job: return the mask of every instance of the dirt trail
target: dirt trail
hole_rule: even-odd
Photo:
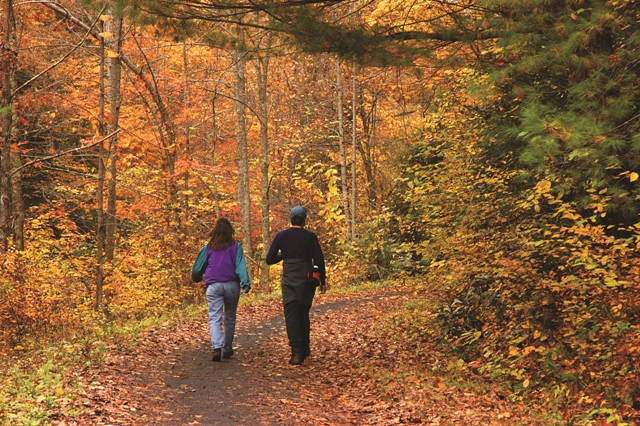
[[[234,358],[217,363],[212,362],[206,320],[182,325],[178,329],[157,330],[144,337],[140,348],[115,354],[104,367],[84,380],[93,382],[89,389],[87,406],[90,412],[70,424],[200,425],[284,425],[305,424],[320,425],[455,424],[535,424],[516,415],[517,408],[508,406],[498,398],[468,394],[453,388],[445,390],[435,388],[430,407],[424,407],[424,394],[390,401],[379,385],[366,378],[362,366],[362,359],[380,358],[393,365],[393,356],[389,357],[387,348],[379,341],[369,341],[364,337],[376,318],[401,306],[408,296],[398,293],[374,292],[360,295],[357,299],[345,300],[344,296],[318,297],[311,312],[312,324],[312,353],[302,366],[291,366],[287,364],[289,352],[283,318],[279,305],[259,308],[243,308],[238,315]]]

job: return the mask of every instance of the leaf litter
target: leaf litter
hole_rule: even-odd
[[[373,290],[354,295],[332,294],[317,297],[311,312],[312,328],[312,354],[301,367],[287,364],[289,352],[280,302],[258,307],[244,306],[239,309],[236,333],[237,356],[221,363],[212,362],[210,356],[208,323],[204,315],[200,320],[150,330],[137,338],[134,344],[112,343],[105,364],[74,373],[87,393],[82,401],[83,411],[76,415],[68,414],[53,425],[123,425],[221,424],[230,425],[307,424],[318,425],[463,424],[467,425],[546,424],[528,416],[523,407],[511,403],[497,392],[458,386],[430,372],[429,365],[433,354],[426,356],[395,342],[386,332],[373,327],[379,319],[398,310],[412,296],[387,290]]]

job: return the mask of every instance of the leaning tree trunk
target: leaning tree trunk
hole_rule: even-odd
[[[177,157],[176,148],[175,132],[170,113],[161,96],[150,64],[141,46],[139,46],[142,56],[145,57],[146,65],[141,67],[137,66],[130,58],[123,54],[120,46],[118,49],[118,55],[119,63],[123,64],[134,73],[137,77],[144,85],[146,89],[151,96],[160,117],[159,129],[159,135],[164,148],[165,160],[164,169],[167,176],[167,190],[169,194],[171,206],[167,220],[170,226],[172,222],[179,223],[179,218],[174,208],[177,198],[177,187],[175,183],[175,178],[173,174]],[[101,40],[100,32],[96,29],[90,27],[80,19],[73,15],[66,9],[54,2],[43,2],[42,5],[51,9],[59,16],[70,21],[74,24],[88,32],[97,40]],[[135,36],[132,36],[133,40],[137,43]]]
[[[239,201],[242,221],[243,241],[243,247],[246,255],[251,261],[252,257],[251,226],[250,196],[248,154],[247,129],[246,100],[246,60],[244,52],[236,50],[234,54],[235,68],[235,101],[237,116],[238,187]],[[240,45],[244,45],[244,31],[241,26],[237,26],[237,35]],[[249,271],[251,279],[253,270],[250,266]]]
[[[365,174],[369,208],[375,208],[379,211],[380,207],[378,204],[379,199],[378,195],[376,177],[375,141],[376,123],[377,105],[379,97],[375,94],[371,95],[371,107],[369,111],[366,110],[364,104],[361,104],[359,110],[361,118],[362,128],[362,137],[357,146],[360,153],[362,164]]]
[[[151,64],[138,40],[134,38],[140,52],[145,60],[145,65],[139,67],[126,56],[122,57],[125,65],[144,83],[145,87],[151,96],[157,110],[158,117],[159,121],[158,126],[158,132],[160,140],[163,146],[164,161],[163,168],[165,172],[166,180],[165,187],[169,197],[169,205],[167,217],[167,225],[174,229],[179,229],[181,225],[178,204],[178,189],[175,174],[175,167],[178,156],[176,137],[176,133],[171,115],[160,93],[160,90]]]

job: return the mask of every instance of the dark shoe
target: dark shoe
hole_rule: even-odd
[[[221,360],[221,352],[222,352],[220,348],[216,349],[214,349],[213,353],[213,357],[212,361],[216,362],[220,362]]]
[[[229,351],[231,352],[224,352],[223,350],[223,355],[221,356],[225,359],[229,359],[233,357],[234,355],[234,350]]]
[[[299,352],[295,350],[292,350],[291,359],[290,357],[289,364],[294,365],[298,365],[302,364],[302,360],[303,361]]]
[[[300,350],[300,354],[301,362],[303,362],[310,354],[310,349],[311,348],[305,347]]]

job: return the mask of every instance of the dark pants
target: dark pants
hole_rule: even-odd
[[[290,346],[295,351],[308,351],[310,343],[310,323],[309,312],[311,307],[298,303],[298,301],[292,301],[284,305],[284,312],[287,332]]]

